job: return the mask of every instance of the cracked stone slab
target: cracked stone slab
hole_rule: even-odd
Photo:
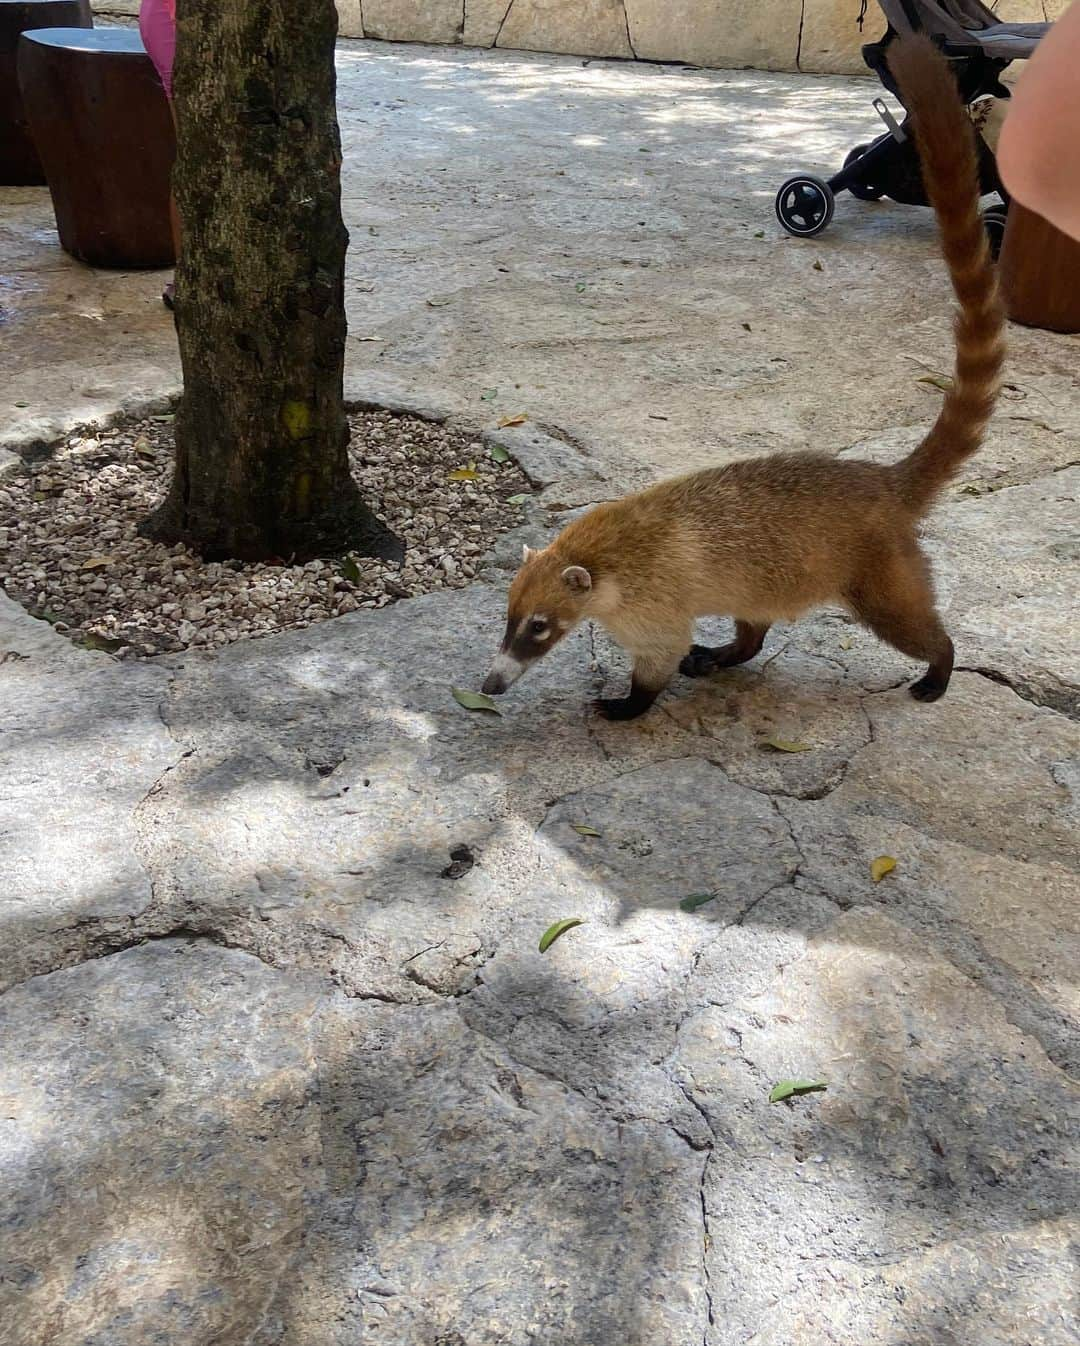
[[[313,1099],[314,1063],[307,1034],[320,994],[248,957],[197,941],[169,940],[136,948],[28,982],[0,997],[0,1320],[10,1346],[84,1346],[92,1341],[124,1346],[216,1340],[234,1346],[252,1339],[299,1248],[311,1198],[318,1192],[319,1120]]]
[[[1025,864],[982,847],[977,837],[967,845],[936,839],[890,816],[853,814],[831,798],[816,807],[797,800],[781,800],[780,809],[791,822],[802,858],[800,873],[846,908],[875,902],[934,949],[944,951],[955,964],[994,993],[1006,1013],[1064,1069],[1080,1070],[1077,1028],[1080,1006],[1074,971],[1080,958],[1080,934],[1076,918],[1077,866],[1035,858]],[[877,885],[870,879],[870,862],[882,853],[896,858],[898,867]]]
[[[669,1128],[642,1121],[619,1123],[600,1103],[516,1059],[513,1051],[466,1026],[453,1005],[393,1008],[352,1003],[332,1006],[321,1018],[318,1041],[325,1189],[294,1272],[282,1283],[272,1312],[281,1334],[257,1339],[298,1346],[347,1346],[371,1338],[395,1346],[473,1342],[700,1343],[706,1318],[700,1199],[701,1157]]]
[[[583,633],[533,673],[528,697],[506,702],[502,716],[468,714],[451,698],[451,685],[476,686],[502,634],[503,596],[479,585],[463,593],[434,595],[389,607],[373,622],[338,621],[315,630],[288,633],[177,667],[165,713],[171,732],[188,753],[146,803],[139,826],[162,911],[180,913],[194,904],[208,927],[275,960],[318,966],[357,992],[413,1001],[472,984],[475,966],[531,877],[518,852],[542,816],[549,795],[613,774],[578,714],[565,712],[565,689],[587,650]],[[463,843],[478,857],[472,869],[456,882],[442,876],[452,848]],[[473,950],[454,954],[458,938],[474,942]]]
[[[871,731],[857,686],[838,673],[838,666],[785,644],[781,635],[778,650],[766,650],[753,664],[717,672],[707,678],[681,680],[674,694],[663,703],[665,712],[679,725],[712,741],[708,754],[734,780],[753,789],[805,798],[819,798],[841,783],[849,759],[869,741]],[[805,751],[786,752],[769,746],[767,739],[807,746]],[[710,645],[725,637],[707,636]]]
[[[134,814],[143,799],[181,754],[158,715],[168,678],[163,668],[120,664],[106,655],[75,649],[46,624],[11,611],[14,605],[0,598],[0,649],[18,656],[0,664],[0,866],[7,900],[0,905],[0,986],[74,960],[91,948],[125,939],[132,923],[153,904],[152,880],[140,860]]]
[[[900,819],[934,837],[952,840],[1001,857],[1076,865],[1080,862],[1080,800],[1075,773],[1080,767],[1080,724],[1048,708],[1032,705],[1008,688],[979,675],[955,673],[946,696],[930,706],[913,700],[905,687],[865,698],[864,706],[875,740],[852,753],[846,775],[832,802],[847,813]]]
[[[886,913],[854,908],[811,937],[809,951],[772,985],[731,1005],[705,1007],[682,1026],[680,1064],[719,1141],[706,1175],[705,1202],[711,1236],[708,1263],[713,1315],[709,1343],[858,1340],[874,1346],[904,1341],[1037,1341],[1063,1346],[1074,1336],[1076,1300],[1068,1247],[1077,1232],[1076,1132],[1080,1103],[1075,1087],[1007,1016],[994,997]],[[764,1102],[772,1082],[791,1075],[823,1078],[829,1090],[786,1105]]]
[[[577,486],[599,482],[600,476],[597,465],[580,448],[529,423],[519,426],[510,426],[484,432],[482,439],[487,444],[504,448],[513,457],[533,486],[543,488],[570,483]]]
[[[1030,685],[1045,702],[1080,713],[1080,687],[1077,683],[1078,645],[1074,609],[1075,594],[1080,590],[1080,554],[1077,525],[1080,496],[1080,468],[1072,467],[993,494],[950,502],[933,519],[935,567],[941,579],[944,618],[956,644],[959,663],[984,665]]]

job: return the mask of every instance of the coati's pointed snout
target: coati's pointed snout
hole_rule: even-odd
[[[504,694],[508,689],[525,671],[525,666],[517,660],[501,651],[496,657],[481,687],[481,691],[485,694],[495,696]]]

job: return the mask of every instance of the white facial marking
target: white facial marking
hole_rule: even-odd
[[[518,660],[507,654],[500,652],[494,659],[491,666],[491,674],[502,679],[506,687],[512,685],[521,675],[524,671],[524,666]]]
[[[539,613],[535,613],[523,619],[519,624],[517,630],[517,636],[521,638],[528,635],[535,639],[543,639],[547,636],[549,623],[547,617]],[[543,623],[543,630],[534,629],[534,623]]]

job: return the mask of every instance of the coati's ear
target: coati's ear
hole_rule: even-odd
[[[534,556],[538,554],[538,549],[532,549],[528,544],[523,544],[522,551],[522,564],[526,563]]]
[[[562,573],[562,578],[567,587],[574,593],[584,593],[590,590],[592,586],[592,578],[588,570],[581,566],[574,566],[566,567]]]

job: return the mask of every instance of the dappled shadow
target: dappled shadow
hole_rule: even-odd
[[[666,715],[596,733],[570,701],[586,692],[586,637],[538,669],[502,718],[468,716],[447,697],[447,663],[467,683],[488,655],[459,631],[498,631],[499,594],[477,588],[176,664],[162,709],[177,754],[139,808],[138,856],[151,877],[152,900],[118,929],[99,915],[101,892],[87,885],[52,956],[67,963],[184,929],[258,955],[257,977],[316,997],[332,1023],[298,1064],[297,1106],[321,1132],[318,1156],[269,1114],[292,1168],[287,1262],[260,1260],[248,1281],[278,1287],[272,1309],[254,1308],[233,1263],[248,1215],[208,1194],[190,1195],[177,1260],[238,1307],[221,1341],[350,1343],[363,1328],[409,1344],[504,1315],[506,1341],[526,1340],[523,1323],[570,1346],[702,1339],[707,1314],[699,1185],[706,1155],[716,1152],[704,1187],[714,1313],[757,1302],[746,1278],[755,1259],[783,1276],[793,1236],[803,1278],[822,1256],[855,1269],[843,1294],[881,1296],[890,1258],[928,1258],[959,1239],[980,1268],[994,1263],[979,1241],[1025,1233],[1066,1215],[1078,1196],[1068,1175],[1065,1080],[1007,1021],[1039,989],[1016,974],[1000,1004],[952,968],[955,917],[865,884],[854,902],[843,882],[802,862],[784,811],[797,806],[828,822],[829,798],[794,801],[738,781],[739,760],[716,766],[738,733],[739,715],[707,732]],[[209,1146],[228,1172],[238,1114],[212,1093],[201,1106],[160,1115],[150,1095],[132,1096],[122,1139],[95,1150],[92,1129],[75,1168],[32,1141],[9,1192],[23,1202],[43,1172],[90,1191],[95,1172],[114,1173],[110,1204],[53,1246],[103,1277],[131,1239],[131,1210],[169,1209],[178,1179]],[[124,712],[116,688],[154,673],[110,664],[78,714],[27,730],[25,754],[108,745]],[[896,1308],[897,1331],[967,1331],[970,1311],[962,1292],[930,1313],[922,1300]],[[763,1103],[777,1075],[829,1070],[831,1094],[792,1111]],[[824,1214],[800,1185],[817,1174],[860,1216],[844,1238],[817,1227]],[[80,1030],[112,1023],[106,1006],[128,953],[99,964],[100,1004]],[[588,922],[541,959],[534,942],[548,921],[575,913]],[[479,863],[460,881],[441,877],[449,843],[470,843]],[[704,880],[723,889],[715,906],[680,913],[677,896]],[[140,1059],[113,1024],[87,1059]],[[30,914],[10,912],[8,943],[36,939]],[[765,671],[765,698],[789,699],[792,684]],[[672,701],[707,706],[709,688],[683,687]],[[60,1199],[32,1209],[44,1225],[59,1219]],[[601,821],[605,837],[581,837],[573,822]],[[140,1001],[129,1028],[135,1042],[148,1031]],[[79,1051],[62,1090],[77,1098]],[[222,1249],[199,1238],[202,1227],[221,1230]],[[252,1029],[267,1050],[281,1028]],[[858,847],[833,862],[862,867]]]

